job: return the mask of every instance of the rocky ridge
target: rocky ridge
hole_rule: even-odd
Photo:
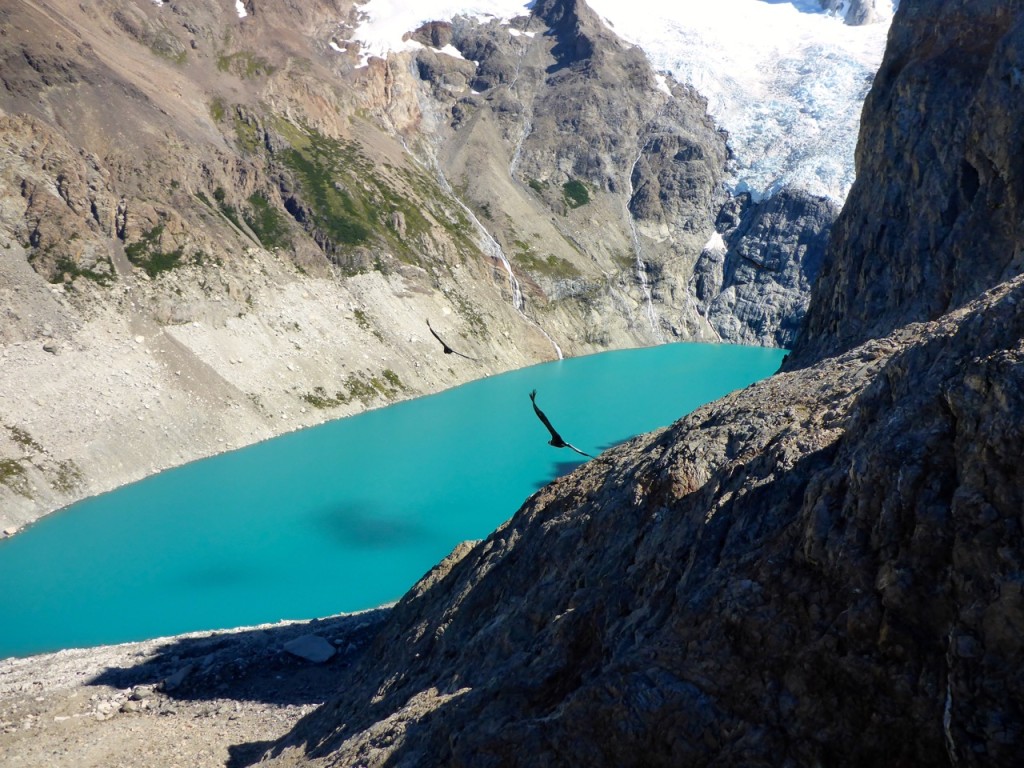
[[[905,168],[900,174],[863,172],[842,217],[865,223],[877,197],[916,202],[890,207],[884,228],[902,247],[892,269],[921,269],[913,295],[899,279],[866,285],[856,267],[874,257],[854,227],[841,227],[826,259],[830,280],[818,284],[792,369],[697,411],[671,427],[612,450],[532,496],[513,519],[484,542],[455,551],[397,605],[361,664],[339,682],[337,695],[270,751],[270,765],[667,765],[838,764],[1014,765],[1024,741],[1021,562],[1024,284],[1015,263],[1020,226],[995,205],[986,219],[969,201],[960,221],[919,220],[930,184],[941,201],[990,198],[962,163],[963,144],[922,142],[919,137],[959,135],[946,122],[967,114],[970,125],[1004,126],[1024,8],[921,1],[900,5],[886,62],[901,72],[962,59],[976,89],[965,88],[964,71],[952,72],[953,88],[925,87],[923,93],[945,108],[917,110],[922,92],[881,77],[870,102],[887,99],[888,109],[867,109],[863,137],[889,136],[884,168]],[[996,165],[985,179],[1011,205],[1020,186],[1008,167]],[[919,296],[956,298],[939,317],[921,322]],[[943,228],[942,258],[933,260],[932,240],[917,235]],[[852,302],[862,292],[875,317]],[[862,138],[861,158],[878,145]],[[918,131],[901,130],[911,114]]]
[[[1019,463],[1024,280],[1017,278],[939,322],[908,327],[801,371],[777,376],[698,411],[666,430],[638,439],[535,494],[511,521],[482,543],[456,552],[403,598],[355,671],[339,680],[336,699],[305,719],[273,752],[279,765],[631,765],[872,764],[876,763],[1012,765],[1021,743],[1021,663],[1018,520],[1023,483]]]
[[[640,50],[622,44],[582,2],[546,0],[508,26],[462,18],[410,31],[425,47],[360,64],[359,47],[349,41],[359,9],[347,0],[322,0],[297,6],[248,2],[244,19],[227,3],[134,3],[127,0],[92,0],[75,6],[46,1],[0,9],[0,275],[0,531],[13,531],[51,510],[179,463],[547,358],[678,339],[777,343],[806,299],[804,280],[752,281],[733,322],[728,301],[718,301],[712,326],[693,297],[693,269],[727,199],[720,185],[728,150],[698,94],[654,75]],[[428,320],[483,362],[473,367],[440,357],[424,322]],[[729,289],[706,272],[701,281],[709,296]]]

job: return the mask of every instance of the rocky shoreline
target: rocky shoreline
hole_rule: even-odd
[[[198,768],[250,763],[258,758],[270,741],[281,736],[331,695],[338,675],[359,659],[390,610],[391,606],[308,621],[275,623],[222,631],[189,633],[179,636],[0,660],[0,762],[5,768],[46,766],[76,768],[108,768],[121,765]]]

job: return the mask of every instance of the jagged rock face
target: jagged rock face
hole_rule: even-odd
[[[451,26],[451,43],[465,59],[457,59],[428,49],[417,54],[417,72],[429,86],[432,104],[423,110],[438,116],[417,138],[432,141],[446,173],[503,248],[523,282],[528,311],[569,318],[583,338],[608,346],[622,332],[647,342],[676,338],[712,338],[709,327],[693,310],[687,287],[693,264],[713,226],[714,215],[724,198],[722,182],[727,154],[725,136],[712,125],[703,98],[675,83],[660,84],[641,50],[623,45],[582,1],[562,0],[535,4],[532,15],[514,20],[510,26],[494,23],[482,25],[458,18]],[[420,42],[449,40],[434,24],[417,33]],[[647,285],[638,278],[638,258],[646,265]]]
[[[1024,471],[1020,462],[1024,397],[1024,279],[1017,279],[943,321],[908,328],[802,371],[777,376],[690,415],[675,426],[622,447],[536,493],[510,522],[482,543],[457,552],[402,599],[361,669],[339,682],[339,698],[312,716],[280,748],[283,765],[304,757],[314,764],[499,766],[588,765],[639,766],[793,764],[1012,765],[1024,741],[1021,720],[1024,607],[1019,582]]]
[[[785,189],[770,198],[753,204],[748,195],[739,196],[722,208],[715,226],[722,239],[715,238],[706,246],[694,268],[693,287],[699,310],[722,337],[752,344],[765,343],[787,349],[793,342],[805,313],[810,289],[821,267],[831,227],[839,211],[829,199],[811,196],[799,190]]]
[[[988,3],[930,2],[901,5],[890,32],[890,44],[865,105],[857,155],[858,177],[834,231],[832,252],[815,287],[805,328],[791,357],[794,364],[845,349],[866,338],[883,335],[906,322],[932,319],[976,296],[982,290],[1021,271],[1024,169],[1019,152],[1024,124],[1024,30],[1020,23],[1021,2]]]
[[[907,202],[887,219],[891,244],[907,237],[887,283],[871,285],[863,308],[850,301],[832,306],[825,329],[806,326],[801,365],[697,411],[671,427],[614,449],[536,493],[510,521],[482,543],[462,546],[401,600],[362,665],[338,681],[338,695],[271,750],[270,764],[511,766],[602,765],[1016,765],[1024,743],[1024,600],[1022,596],[1024,480],[1024,275],[1007,277],[1016,256],[1008,213],[993,204],[986,219],[964,196],[962,155],[925,164],[921,152],[956,142],[967,103],[972,124],[1004,125],[1007,104],[991,94],[1012,87],[1013,35],[1024,13],[993,4],[969,9],[936,1],[902,5],[887,60],[898,71],[922,67],[924,103],[903,80],[895,105],[927,103],[935,108],[896,112],[918,130],[896,130],[877,103],[894,89],[889,73],[879,78],[861,143],[862,173],[831,253],[831,287],[879,253],[855,249],[876,202]],[[1001,173],[979,174],[975,200],[998,185],[1011,210],[1020,190],[1006,148]],[[907,222],[908,213],[925,214],[922,187],[944,187],[962,216]],[[995,82],[976,78],[977,95],[955,62],[977,60],[978,45],[989,72],[1008,74]],[[911,322],[936,295],[960,306],[928,322]],[[947,261],[936,266],[917,238],[940,231]],[[871,137],[889,141],[884,173],[866,161]],[[932,79],[940,65],[952,67],[953,88],[942,92]],[[979,131],[966,154],[999,153]],[[841,348],[839,356],[814,358],[815,351]],[[965,45],[936,47],[936,35]]]

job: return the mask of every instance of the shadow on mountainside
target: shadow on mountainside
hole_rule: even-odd
[[[195,701],[221,699],[256,701],[276,705],[320,704],[336,691],[338,677],[361,657],[391,609],[383,607],[367,611],[308,621],[257,627],[249,629],[185,636],[169,639],[137,665],[129,667],[110,667],[86,684],[119,688],[152,688],[171,699]],[[334,648],[334,655],[324,662],[316,663],[286,650],[287,644],[309,634],[321,638]]]

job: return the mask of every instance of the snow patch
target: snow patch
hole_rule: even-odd
[[[711,236],[703,247],[702,251],[713,252],[725,252],[727,248],[722,235],[716,231]]]
[[[454,58],[465,60],[465,58],[459,50],[453,45],[449,43],[442,48],[438,49],[432,49],[437,53],[444,54]]]
[[[385,57],[389,51],[415,50],[414,41],[402,39],[408,33],[430,21],[441,20],[450,20],[458,16],[467,16],[482,21],[497,19],[504,22],[515,17],[529,14],[528,4],[522,0],[418,0],[414,3],[404,0],[369,0],[361,9],[361,22],[353,34],[353,40],[360,42],[362,55],[361,64],[365,65],[370,57]]]
[[[235,8],[239,18],[244,18],[248,15],[243,0],[235,0]]]
[[[660,73],[655,74],[656,85],[658,89],[664,92],[670,96],[672,96],[671,90],[668,85],[666,76]]]
[[[343,48],[338,45],[333,39],[329,43],[330,47],[337,52],[341,53],[345,53],[347,50],[347,48]]]

